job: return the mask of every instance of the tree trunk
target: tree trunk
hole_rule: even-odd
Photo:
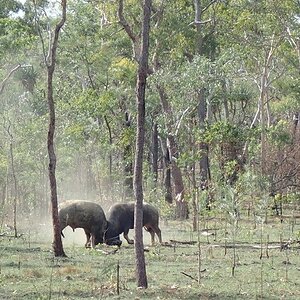
[[[149,39],[150,23],[150,17],[152,0],[144,0],[143,11],[144,15],[143,20],[141,54],[138,71],[136,94],[137,96],[136,100],[137,104],[137,122],[136,145],[136,150],[134,174],[134,188],[136,201],[135,208],[135,217],[134,221],[135,235],[135,251],[136,265],[137,287],[148,288],[145,261],[143,239],[143,185],[142,186],[143,180],[142,174],[143,168],[143,154],[144,146],[145,124],[145,95],[146,83],[148,72]]]
[[[49,175],[51,196],[52,216],[54,235],[53,248],[55,257],[62,256],[66,256],[64,252],[61,237],[60,225],[59,223],[58,212],[57,189],[55,172],[56,170],[56,157],[54,147],[55,119],[55,106],[53,96],[53,76],[55,68],[56,60],[56,49],[57,51],[59,33],[66,20],[66,0],[62,0],[61,4],[62,6],[62,17],[60,21],[56,26],[54,34],[53,42],[49,51],[48,57],[46,58],[47,70],[47,96],[49,112],[49,124],[47,144],[48,148],[49,162]]]
[[[174,185],[175,196],[176,204],[176,217],[182,220],[188,218],[188,208],[187,204],[185,200],[185,193],[182,175],[182,173],[180,169],[177,164],[178,152],[178,148],[175,139],[173,135],[169,134],[168,137],[168,148],[170,153],[171,161],[171,172]]]
[[[160,138],[164,161],[163,163],[164,179],[165,199],[165,201],[171,204],[173,201],[172,193],[171,178],[171,164],[169,151],[166,145],[166,141],[161,138]]]
[[[293,116],[293,121],[292,136],[293,143],[295,143],[296,140],[297,142],[297,130],[299,123],[299,112],[295,112]]]
[[[17,237],[17,204],[18,194],[17,181],[16,177],[14,160],[13,143],[13,135],[11,132],[11,123],[9,119],[8,120],[8,126],[6,129],[7,133],[9,136],[10,141],[9,148],[9,157],[11,170],[11,174],[13,182],[13,187],[12,191],[13,199],[12,206],[13,204],[13,220],[14,236]],[[7,184],[7,188],[9,185],[9,176],[8,178],[9,173],[7,171],[7,178],[6,182]],[[6,169],[9,170],[9,167]]]
[[[124,148],[124,153],[123,157],[124,161],[124,177],[125,175],[124,184],[125,194],[125,198],[127,197],[131,198],[133,194],[133,175],[132,156],[132,148],[131,144],[127,144]],[[125,125],[127,128],[131,127],[131,120],[129,115],[127,111],[125,114]]]
[[[152,139],[152,162],[151,160],[152,166],[152,172],[154,181],[154,185],[155,189],[157,187],[158,173],[158,126],[156,122],[153,126]]]
[[[109,156],[109,177],[110,175],[109,181],[111,182],[109,182],[111,185],[112,168],[112,150],[111,150],[113,143],[112,133],[110,124],[106,116],[104,116],[105,123],[107,127],[109,136],[109,143],[110,147]]]
[[[268,92],[269,84],[270,69],[269,67],[271,64],[273,57],[274,49],[273,44],[273,40],[270,48],[267,52],[266,50],[265,57],[264,66],[262,71],[261,78],[259,86],[260,91],[259,102],[260,123],[261,125],[261,171],[262,175],[265,175],[266,171],[266,154],[267,156],[266,149],[266,128],[265,111],[266,97]]]
[[[10,151],[11,165],[12,175],[14,184],[14,188],[13,207],[13,220],[14,236],[17,237],[17,200],[18,196],[17,181],[15,171],[14,162],[13,145],[11,140],[10,145]]]
[[[207,189],[208,185],[208,181],[211,179],[210,176],[210,170],[208,154],[208,147],[207,143],[201,142],[199,146],[201,155],[200,162],[200,186],[202,190]],[[207,117],[207,105],[203,90],[201,90],[198,96],[199,97],[198,110],[199,125],[200,129],[204,131],[205,129],[205,124]]]
[[[187,204],[185,200],[185,193],[183,180],[181,171],[177,164],[178,154],[178,148],[175,137],[173,134],[173,127],[175,123],[173,120],[173,116],[169,102],[167,101],[167,97],[162,87],[161,86],[157,86],[163,110],[168,120],[166,120],[166,125],[168,133],[167,138],[167,147],[169,152],[171,165],[171,171],[174,187],[176,203],[176,217],[180,219],[188,219],[188,208]]]
[[[209,148],[207,143],[201,142],[199,146],[201,157],[199,162],[200,170],[200,186],[201,190],[208,190],[208,183],[210,180],[210,167],[208,154]],[[202,15],[203,13],[202,8],[202,4],[200,0],[194,0],[195,12],[195,24],[196,28],[195,49],[196,54],[203,55],[203,32]],[[205,128],[205,123],[207,119],[207,104],[205,96],[205,92],[204,89],[201,89],[198,94],[198,110],[199,126],[201,131],[204,132]],[[208,209],[210,206],[207,199],[206,205]]]

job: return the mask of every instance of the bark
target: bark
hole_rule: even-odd
[[[133,48],[133,55],[135,60],[139,62],[141,54],[140,43],[140,34],[135,34],[130,25],[125,18],[123,13],[124,7],[123,0],[119,0],[118,3],[118,14],[119,22],[122,26],[130,39],[131,39]]]
[[[136,150],[134,174],[134,188],[136,201],[135,208],[135,217],[134,221],[135,235],[135,254],[136,264],[137,286],[144,288],[148,287],[144,252],[142,224],[143,220],[143,177],[142,179],[143,163],[144,137],[145,133],[145,97],[146,83],[148,72],[149,39],[150,27],[150,17],[152,2],[152,0],[144,0],[143,11],[143,23],[142,34],[141,55],[139,63],[137,83],[136,93],[137,97],[136,99],[137,105],[137,122],[136,145]]]
[[[125,197],[132,197],[133,193],[133,173],[132,154],[132,148],[131,144],[127,144],[124,148],[124,157],[123,155],[124,163],[124,178],[125,176],[124,183],[125,193]],[[131,120],[129,115],[126,111],[125,116],[125,125],[127,128],[131,127]]]
[[[266,52],[263,70],[262,71],[260,83],[258,84],[260,91],[260,93],[258,103],[260,116],[261,132],[261,171],[262,175],[265,175],[266,171],[266,154],[267,156],[266,149],[266,130],[265,109],[265,105],[267,101],[267,96],[269,85],[270,68],[271,62],[273,58],[274,49],[275,49],[271,43],[270,50],[269,48]]]
[[[170,152],[171,160],[171,172],[174,185],[174,189],[176,202],[176,217],[182,220],[183,219],[187,219],[188,217],[188,208],[187,203],[185,200],[185,193],[182,175],[182,173],[176,161],[178,157],[178,148],[175,139],[173,135],[169,134],[168,137],[168,148]]]
[[[106,116],[104,116],[105,123],[108,130],[109,138],[109,144],[111,148],[113,144],[112,133],[111,129],[110,124]],[[109,172],[110,180],[111,182],[112,170],[112,154],[110,149],[109,156]]]
[[[163,154],[163,173],[164,181],[165,197],[165,201],[171,204],[173,201],[172,193],[171,178],[171,164],[169,151],[166,145],[166,141],[163,140],[163,138],[160,138],[161,143],[161,147]]]
[[[13,220],[14,236],[17,237],[17,200],[18,196],[17,181],[15,171],[14,160],[13,147],[12,140],[10,143],[10,152],[11,166],[13,181],[14,185],[14,189],[13,206]]]
[[[58,40],[60,31],[64,24],[66,19],[66,0],[62,0],[61,4],[62,6],[62,17],[60,21],[56,26],[54,33],[53,41],[49,50],[48,57],[46,58],[47,72],[47,96],[49,112],[49,124],[47,144],[49,160],[49,168],[48,166],[50,184],[52,212],[52,216],[54,235],[53,248],[55,257],[62,256],[66,256],[64,252],[61,237],[60,227],[58,214],[57,188],[55,170],[56,172],[56,156],[54,146],[55,121],[55,107],[53,95],[53,78],[56,62],[56,53],[58,45]]]
[[[11,123],[9,119],[8,120],[8,125],[6,129],[8,135],[10,140],[9,149],[9,156],[11,172],[11,175],[13,183],[13,188],[11,192],[13,196],[13,203],[12,201],[13,209],[13,222],[14,236],[17,237],[17,205],[18,193],[17,180],[16,176],[14,159],[13,142],[13,135],[11,132]],[[5,198],[8,199],[9,176],[9,166],[7,166],[7,172],[6,185],[7,189],[6,196]]]
[[[157,86],[158,91],[159,93],[160,99],[164,113],[167,119],[166,122],[167,132],[168,130],[167,139],[167,147],[169,152],[171,165],[170,163],[172,177],[174,188],[176,203],[176,217],[180,219],[188,219],[188,208],[187,204],[185,200],[185,192],[183,180],[181,171],[177,164],[177,160],[179,156],[179,153],[177,144],[176,139],[173,133],[173,128],[175,123],[173,120],[173,116],[170,104],[167,100],[167,97],[162,86]]]
[[[207,189],[208,183],[208,182],[211,178],[210,177],[210,170],[208,153],[209,149],[207,143],[201,142],[199,146],[201,155],[200,162],[200,186],[202,190]],[[199,125],[200,129],[204,131],[205,129],[205,123],[207,119],[207,105],[203,90],[202,89],[198,95],[199,99],[198,108],[198,113]]]
[[[293,116],[293,127],[292,132],[293,132],[292,136],[294,144],[297,139],[297,130],[299,123],[299,112],[295,112]]]
[[[204,11],[208,9],[210,5],[216,2],[214,1],[209,2],[208,6],[203,7],[201,0],[194,0],[195,12],[195,16],[196,36],[195,40],[196,50],[196,55],[203,55],[203,24],[206,24],[202,20],[202,16]],[[200,170],[200,187],[202,191],[208,189],[208,184],[211,178],[210,175],[210,167],[209,158],[208,154],[209,150],[208,144],[202,141],[199,146],[201,157],[199,162]],[[204,132],[205,128],[205,123],[207,120],[207,102],[205,96],[205,92],[202,88],[198,93],[198,111],[199,125],[200,129]],[[208,209],[209,207],[208,199],[206,205]]]
[[[187,204],[184,197],[184,186],[181,171],[177,165],[176,160],[171,159],[171,172],[175,188],[177,213],[178,217],[183,218],[188,218]],[[173,117],[171,109],[164,91],[162,86],[157,86],[157,89],[160,95],[161,104],[164,112],[168,119],[166,122],[166,126],[169,133],[168,140],[168,146],[171,157],[173,157],[173,153],[178,153],[176,141],[175,136],[172,135],[173,130],[175,122],[172,122]],[[135,60],[139,62],[141,57],[142,53],[139,47],[140,35],[135,33],[134,32],[124,16],[123,11],[123,0],[119,0],[118,5],[118,9],[119,23],[122,25],[128,36],[131,40],[133,45],[133,55]],[[158,40],[156,40],[156,48],[155,52],[153,56],[153,66],[151,67],[147,66],[147,72],[150,73],[159,69],[160,67],[159,59],[157,54],[160,46]],[[155,17],[157,20],[155,26],[158,27],[163,17],[164,5],[166,5],[162,2],[157,12]]]
[[[158,126],[156,122],[153,126],[152,141],[152,163],[152,171],[154,178],[154,183],[156,189],[158,177]]]

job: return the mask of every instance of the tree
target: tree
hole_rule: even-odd
[[[196,28],[195,41],[195,54],[202,56],[207,52],[205,48],[209,48],[209,45],[204,45],[204,38],[208,39],[208,37],[214,33],[215,16],[213,16],[213,20],[211,19],[207,20],[203,20],[203,15],[209,8],[218,1],[212,0],[204,5],[203,1],[196,0],[194,1],[195,11],[195,19],[194,23]],[[200,154],[200,188],[204,190],[208,189],[209,183],[211,179],[209,158],[208,153],[209,151],[208,144],[202,141],[199,146]],[[198,113],[199,125],[200,131],[205,132],[205,126],[208,121],[207,114],[208,109],[207,108],[208,105],[205,93],[205,88],[202,88],[196,93],[199,100],[198,108],[197,109]],[[203,25],[212,23],[211,28],[206,35],[204,34]],[[215,55],[214,50],[209,52],[209,56],[212,60]],[[207,206],[209,209],[209,204],[207,199]]]
[[[66,20],[66,0],[62,0],[61,4],[62,6],[62,15],[61,19],[55,28],[53,40],[50,45],[49,51],[47,57],[45,57],[45,61],[47,69],[47,97],[49,109],[49,126],[47,143],[48,147],[49,163],[49,175],[51,196],[52,216],[54,235],[53,247],[55,256],[66,256],[64,252],[61,237],[61,233],[58,215],[57,187],[55,172],[56,170],[56,157],[54,147],[55,118],[55,107],[53,93],[53,78],[56,62],[56,55],[58,44],[58,40],[60,31],[64,24]]]
[[[135,208],[135,217],[134,221],[135,233],[135,247],[136,265],[137,283],[138,287],[147,288],[148,285],[147,280],[145,262],[143,240],[143,195],[143,153],[144,147],[145,125],[145,100],[146,82],[148,74],[149,39],[150,29],[150,21],[152,0],[145,0],[143,6],[143,23],[142,28],[141,53],[139,61],[136,90],[137,116],[136,150],[134,172],[134,188],[136,201]]]

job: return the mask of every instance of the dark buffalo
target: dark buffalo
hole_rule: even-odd
[[[96,244],[103,243],[103,238],[107,223],[105,215],[101,206],[93,202],[84,201],[80,200],[71,200],[60,204],[58,213],[62,236],[64,237],[62,232],[65,227],[70,226],[74,232],[75,228],[83,228],[85,232],[87,240],[85,246],[94,248]]]
[[[105,243],[109,245],[121,245],[121,243],[119,235],[122,233],[129,244],[133,244],[134,241],[128,238],[129,229],[134,229],[134,215],[135,203],[131,202],[129,203],[119,203],[114,205],[109,209],[107,219],[107,229],[105,235]],[[161,232],[159,225],[159,214],[157,209],[150,204],[144,203],[143,206],[143,225],[146,230],[151,234],[151,241],[153,246],[155,242],[155,232],[158,237],[160,243],[162,243]]]

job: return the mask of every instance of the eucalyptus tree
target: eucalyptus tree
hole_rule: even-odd
[[[178,213],[182,215],[182,217],[186,217],[186,203],[184,199],[184,192],[183,181],[180,169],[177,165],[176,160],[178,153],[176,142],[171,132],[172,121],[170,123],[171,111],[166,96],[162,88],[158,89],[161,101],[162,108],[166,117],[166,122],[169,134],[168,135],[168,150],[173,153],[170,156],[174,158],[171,162],[171,166],[175,193],[177,197]],[[133,11],[137,9],[136,6],[125,6],[122,0],[118,1],[118,12],[119,22],[128,36],[132,44],[132,57],[138,62],[140,55],[139,47],[141,36],[139,20],[135,18]],[[169,6],[162,2],[162,3],[153,3],[153,10],[155,13],[153,17],[154,29],[154,38],[157,38],[158,27],[161,31],[161,22],[164,18],[163,16],[165,8]],[[153,53],[153,58],[149,65],[149,73],[156,72],[159,64],[160,58],[158,55],[161,50],[156,41],[150,52]]]
[[[55,112],[55,106],[53,89],[53,78],[56,65],[59,35],[61,30],[65,23],[66,20],[67,0],[62,0],[61,5],[61,16],[52,32],[50,28],[50,34],[47,41],[48,49],[44,47],[45,43],[43,38],[41,35],[41,42],[43,45],[44,62],[47,70],[47,93],[46,91],[49,113],[49,125],[48,130],[47,145],[49,161],[49,178],[50,184],[51,206],[54,238],[53,241],[54,256],[65,256],[61,238],[61,233],[58,215],[57,183],[56,178],[56,156],[54,146],[54,137],[56,121]]]
[[[134,93],[136,64],[125,55],[126,46],[122,40],[123,38],[114,16],[111,12],[113,5],[104,2],[90,3],[83,1],[70,2],[68,24],[63,33],[63,47],[67,50],[62,55],[58,69],[60,102],[58,101],[59,124],[62,134],[58,141],[61,146],[58,150],[64,155],[68,151],[70,155],[70,161],[76,159],[80,164],[69,165],[73,170],[65,174],[64,185],[65,189],[71,190],[74,184],[74,180],[81,180],[80,186],[85,183],[91,185],[84,189],[88,191],[83,197],[93,197],[97,196],[113,198],[113,193],[120,195],[124,189],[120,183],[122,179],[130,184],[132,197],[132,166],[134,133],[133,129],[134,111]],[[73,179],[74,169],[76,173],[84,175]],[[123,172],[122,167],[126,171],[128,178]],[[123,163],[119,162],[123,155]],[[79,193],[80,189],[73,191]]]
[[[249,128],[253,132],[260,128],[260,138],[256,140],[256,145],[250,145],[250,138],[245,144],[243,158],[249,161],[253,160],[253,156],[247,154],[247,150],[257,148],[257,151],[253,154],[259,157],[260,173],[269,178],[270,186],[270,192],[273,196],[277,192],[287,191],[289,185],[292,189],[299,184],[290,178],[297,178],[298,167],[290,167],[295,166],[298,149],[290,146],[292,133],[289,128],[294,128],[293,118],[297,112],[295,94],[299,69],[296,41],[299,34],[299,23],[297,19],[299,15],[299,5],[294,1],[283,1],[279,2],[270,0],[263,2],[255,2],[231,1],[224,11],[222,25],[225,30],[223,37],[222,45],[226,48],[230,46],[238,52],[241,58],[240,73],[241,78],[249,84],[253,83],[254,97],[250,97],[251,110],[246,119]],[[256,98],[256,109],[254,110]],[[257,154],[260,149],[260,155]]]
[[[17,237],[17,211],[22,210],[20,206],[26,207],[23,202],[24,198],[20,191],[26,186],[27,181],[24,175],[24,166],[29,162],[25,159],[25,164],[22,164],[22,159],[25,155],[20,150],[25,141],[20,133],[26,122],[26,116],[28,112],[28,106],[25,100],[27,91],[24,89],[19,75],[30,71],[32,67],[26,60],[26,53],[30,48],[35,37],[32,31],[32,27],[21,17],[25,9],[20,1],[1,1],[0,24],[0,85],[1,127],[3,134],[2,139],[3,143],[1,148],[4,153],[1,153],[2,161],[2,166],[5,166],[6,171],[2,172],[3,178],[1,188],[3,191],[3,197],[1,203],[1,211],[5,212],[4,204],[8,205],[12,204],[12,214],[8,212],[12,218],[15,235]]]
[[[149,41],[150,31],[150,20],[151,16],[152,0],[145,0],[143,4],[143,14],[142,29],[140,50],[139,65],[137,76],[136,91],[137,122],[136,135],[136,147],[134,171],[134,189],[136,201],[135,206],[135,215],[134,219],[135,235],[135,249],[136,263],[137,283],[138,287],[147,288],[148,284],[147,281],[144,251],[142,229],[143,231],[143,158],[144,150],[145,128],[145,104],[146,82],[148,74]]]

